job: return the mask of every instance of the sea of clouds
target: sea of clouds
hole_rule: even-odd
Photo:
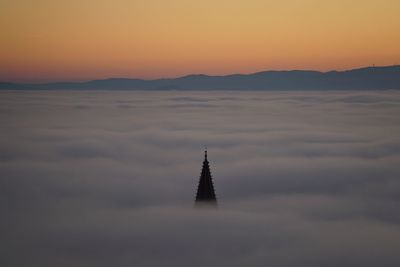
[[[104,266],[279,266],[314,267],[400,266],[400,95],[399,91],[365,92],[218,92],[41,91],[24,92],[0,92],[0,198],[1,220],[0,265],[5,267]],[[208,155],[219,205],[217,210],[193,209],[195,193],[201,169],[205,144],[208,148]]]

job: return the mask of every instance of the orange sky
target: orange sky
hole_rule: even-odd
[[[0,63],[0,80],[9,81],[37,82],[63,80],[86,80],[111,77],[133,77],[146,78],[171,77],[194,73],[214,74],[245,73],[271,69],[294,69],[339,70],[362,66],[400,64],[400,0],[272,0],[204,0],[200,1],[182,0],[0,0],[0,30],[1,36]]]

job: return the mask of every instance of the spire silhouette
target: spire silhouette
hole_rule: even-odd
[[[199,182],[197,190],[196,199],[195,205],[197,206],[205,204],[208,205],[217,207],[217,201],[215,193],[211,174],[209,164],[207,157],[207,148],[205,148],[205,152],[203,164]]]

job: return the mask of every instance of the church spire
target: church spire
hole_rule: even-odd
[[[196,206],[202,205],[205,204],[211,206],[216,206],[217,202],[215,193],[211,174],[207,157],[207,148],[205,148],[204,159],[201,173],[196,196]]]

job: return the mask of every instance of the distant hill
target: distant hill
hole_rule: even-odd
[[[400,89],[400,66],[387,66],[385,67],[369,67],[344,71],[336,71],[324,72],[299,70],[287,71],[266,71],[249,74],[237,74],[221,76],[195,75],[190,75],[178,78],[149,80],[121,78],[113,78],[101,80],[96,80],[84,82],[63,82],[39,84],[23,84],[4,82],[0,82],[0,90],[371,90]]]

